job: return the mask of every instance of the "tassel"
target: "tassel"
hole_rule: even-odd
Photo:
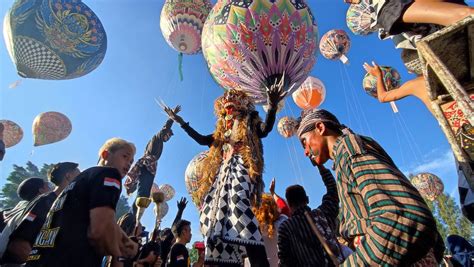
[[[183,59],[183,54],[181,53],[179,53],[178,58],[178,67],[180,79],[180,81],[183,81],[182,63]]]

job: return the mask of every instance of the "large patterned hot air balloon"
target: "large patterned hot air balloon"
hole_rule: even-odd
[[[278,131],[283,137],[287,138],[291,137],[296,133],[298,125],[298,121],[296,119],[289,117],[285,116],[280,119],[278,123]]]
[[[58,112],[46,112],[38,115],[35,119],[33,123],[34,146],[39,146],[54,143],[60,141],[64,139],[70,134],[72,130],[72,126],[70,120],[64,115]]]
[[[184,54],[195,54],[201,52],[201,36],[204,23],[212,7],[212,6],[209,0],[166,0],[161,13],[160,22],[161,31],[165,39],[170,46],[177,51]]]
[[[373,6],[368,3],[368,0],[363,0],[358,4],[351,4],[347,12],[346,17],[346,22],[348,27],[354,34],[359,35],[367,35],[377,30],[376,27],[371,26],[376,22],[377,17],[376,11]]]
[[[257,104],[267,104],[265,87],[273,84],[284,76],[285,88],[293,92],[306,79],[316,60],[318,33],[317,25],[311,12],[305,1],[279,0],[219,0],[213,8],[204,26],[202,39],[203,52],[212,75],[219,85],[226,90],[235,89],[245,91]]]
[[[423,197],[430,201],[434,201],[439,195],[443,193],[444,189],[444,185],[441,179],[435,175],[430,173],[422,173],[417,175],[411,179],[412,184],[417,188],[421,195]]]
[[[304,110],[313,109],[318,107],[324,102],[326,94],[326,90],[324,84],[317,78],[309,76],[305,81],[292,95],[294,101],[298,106]]]
[[[0,125],[1,123],[4,127],[3,136],[3,140],[5,144],[5,147],[8,148],[13,146],[17,144],[22,140],[23,136],[23,131],[21,127],[19,125],[12,121],[8,120],[0,120]]]
[[[185,174],[185,185],[189,195],[192,196],[192,199],[196,206],[199,206],[199,200],[193,196],[196,191],[199,187],[199,183],[201,178],[202,178],[201,174],[198,171],[199,167],[202,162],[207,156],[208,151],[204,151],[195,156],[189,163],[186,169]]]
[[[340,59],[344,64],[348,63],[348,59],[346,55],[350,48],[351,42],[349,37],[345,31],[335,29],[337,30],[332,30],[323,35],[320,42],[320,51],[322,55],[326,58],[331,60],[335,60]]]
[[[401,77],[398,71],[392,67],[384,66],[380,66],[380,70],[381,69],[386,90],[389,91],[400,87],[401,83]],[[368,94],[376,98],[377,98],[377,78],[369,73],[366,73],[363,80],[363,87]]]
[[[102,61],[105,55],[107,44],[106,34],[100,21],[91,9],[80,0],[16,0],[4,19],[4,37],[9,54],[17,69],[19,76],[27,78],[49,79],[53,80],[70,79],[82,76],[97,68]]]

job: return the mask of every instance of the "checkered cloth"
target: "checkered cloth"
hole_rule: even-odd
[[[201,231],[206,237],[207,241],[205,262],[208,264],[242,264],[243,245],[263,245],[263,241],[261,233],[258,226],[258,222],[252,211],[250,203],[250,195],[253,189],[248,172],[240,155],[234,154],[227,163],[224,163],[221,167],[217,178],[206,197],[200,214]]]

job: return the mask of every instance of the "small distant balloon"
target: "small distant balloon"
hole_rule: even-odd
[[[347,12],[346,17],[346,22],[348,27],[354,34],[359,35],[367,35],[376,31],[378,29],[374,26],[375,27],[371,26],[376,22],[377,16],[375,8],[367,0],[363,0],[357,4],[351,4]]]
[[[159,190],[164,193],[165,197],[165,201],[168,201],[172,199],[175,195],[175,190],[171,185],[167,184],[164,184],[159,187]]]
[[[152,185],[151,192],[150,192],[151,194],[156,192],[160,192],[160,190],[158,184],[155,183],[155,181]]]
[[[324,85],[321,80],[317,78],[309,76],[305,81],[292,95],[293,99],[297,106],[304,110],[314,109],[320,106],[324,102],[326,94],[326,90]]]
[[[5,143],[5,147],[8,148],[13,146],[17,144],[22,140],[23,136],[23,131],[21,127],[19,125],[12,121],[8,120],[0,120],[0,124],[2,124],[4,128],[3,133],[3,142]]]
[[[291,137],[296,133],[298,125],[299,124],[297,120],[291,117],[289,117],[285,116],[280,119],[278,123],[278,131],[283,137],[287,138]]]
[[[20,84],[21,86],[22,80],[20,79],[18,80],[17,80],[9,85],[9,89],[14,89],[18,87]]]
[[[196,206],[199,206],[199,200],[194,198],[193,196],[195,192],[199,189],[199,183],[202,177],[202,175],[199,171],[201,165],[203,161],[207,156],[208,151],[204,151],[195,156],[189,163],[186,169],[185,174],[185,183],[188,193],[192,198],[192,199]]]
[[[346,56],[350,48],[351,44],[350,38],[344,30],[335,29],[327,32],[321,39],[320,44],[320,51],[322,55],[326,58],[331,60],[335,60],[340,59],[344,64],[348,64],[348,59]]]
[[[420,193],[422,197],[426,198],[427,200],[432,201],[436,200],[438,196],[442,194],[444,190],[444,185],[441,179],[437,176],[431,173],[420,173],[411,179],[411,182]]]
[[[167,214],[169,210],[169,206],[166,201],[164,202],[162,202],[154,207],[155,215],[157,220],[162,220]]]
[[[34,146],[39,146],[54,143],[63,140],[68,137],[72,130],[72,125],[69,119],[65,115],[58,112],[46,112],[38,115],[35,119],[33,123],[33,127]]]

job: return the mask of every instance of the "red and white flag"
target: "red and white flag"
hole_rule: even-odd
[[[117,180],[113,178],[106,177],[104,180],[104,186],[109,186],[114,187],[120,190],[120,182]]]
[[[25,217],[25,221],[26,220],[33,222],[35,220],[36,216],[33,212],[30,211]]]

